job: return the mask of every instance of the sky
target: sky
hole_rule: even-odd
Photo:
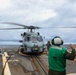
[[[0,0],[0,23],[3,22],[12,22],[26,25],[28,26],[30,25],[39,26],[43,28],[36,31],[39,31],[42,36],[46,38],[45,39],[51,40],[54,36],[60,36],[66,44],[67,43],[76,43],[76,36],[75,31],[76,33],[76,28],[55,28],[58,27],[76,27],[76,9],[75,11],[76,5],[76,0]],[[22,39],[20,35],[25,31],[27,30],[0,30],[0,39],[5,40],[18,40]],[[0,24],[0,28],[16,27],[18,26],[14,26],[6,24]]]

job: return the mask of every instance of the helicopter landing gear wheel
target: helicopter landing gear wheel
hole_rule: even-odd
[[[23,53],[24,53],[24,49],[22,47],[20,52]]]
[[[22,45],[21,45],[18,50],[18,53],[24,53],[24,49]]]

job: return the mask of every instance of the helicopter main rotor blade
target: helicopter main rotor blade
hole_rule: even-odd
[[[2,24],[8,24],[20,26],[24,27],[24,29],[40,29],[40,27],[34,26],[30,25],[32,26],[28,26],[21,24],[9,22],[2,22]]]
[[[22,26],[24,30],[25,29],[39,29],[43,28],[41,29],[46,28],[76,28],[76,26],[66,27],[44,27],[32,26],[34,25],[29,26],[22,24],[15,23],[11,22],[2,22],[2,24],[9,24],[13,25]]]
[[[51,28],[76,28],[76,26],[72,26],[70,27],[48,27]]]
[[[26,29],[24,28],[0,28],[0,30],[11,30],[22,29]]]
[[[58,27],[61,28],[76,28],[76,27]]]
[[[72,26],[74,27],[42,27],[42,29],[46,29],[50,28],[48,29],[52,28],[55,29],[53,28],[57,29],[55,28],[61,28],[65,29],[70,28],[76,28],[76,27]]]
[[[9,24],[19,26],[23,26],[21,27],[27,28],[28,26],[21,24],[9,22],[2,22],[2,24]]]

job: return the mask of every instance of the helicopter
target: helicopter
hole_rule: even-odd
[[[20,26],[24,28],[6,28],[0,29],[1,30],[8,30],[21,29],[26,29],[29,31],[21,33],[22,40],[18,41],[22,43],[23,44],[19,46],[18,51],[18,52],[25,53],[40,53],[44,52],[44,41],[42,36],[39,32],[35,32],[35,29],[40,29],[40,27],[34,26],[30,25],[32,26],[28,26],[20,24],[7,22],[2,23],[5,24],[10,24]]]
[[[39,29],[39,27],[32,26],[28,26],[27,29],[31,30],[29,32],[25,32],[21,34],[21,35],[23,39],[24,40],[19,42],[23,42],[23,46],[22,44],[19,48],[19,52],[26,53],[42,53],[44,50],[44,42],[42,37],[39,32],[35,33],[36,32],[32,30],[35,29]]]
[[[0,30],[8,30],[21,29],[26,29],[29,31],[21,33],[22,40],[20,40],[18,41],[22,43],[23,44],[19,46],[18,51],[18,52],[25,53],[38,53],[36,54],[41,53],[43,53],[45,49],[45,45],[44,40],[45,36],[44,39],[41,34],[39,32],[35,32],[36,29],[41,29],[41,27],[30,25],[32,26],[29,26],[21,24],[9,22],[3,22],[0,24],[8,24],[12,25],[21,26],[21,28],[0,28]],[[50,27],[53,28],[76,28],[76,27]]]

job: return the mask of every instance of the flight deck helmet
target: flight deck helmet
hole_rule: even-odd
[[[62,45],[63,43],[63,41],[59,36],[55,36],[51,41],[52,45]]]

